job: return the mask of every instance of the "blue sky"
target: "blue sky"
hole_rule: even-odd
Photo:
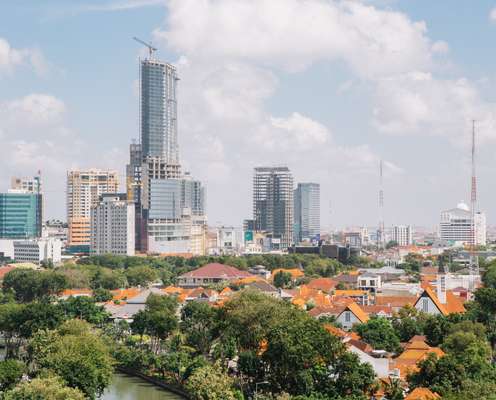
[[[386,224],[436,225],[440,211],[468,199],[470,119],[477,119],[479,148],[478,163],[480,209],[486,211],[489,222],[495,223],[494,146],[496,140],[495,55],[496,13],[491,17],[496,1],[469,2],[460,0],[417,1],[237,0],[187,0],[9,1],[0,3],[0,142],[3,156],[0,160],[0,189],[6,189],[12,174],[30,175],[41,169],[45,180],[48,216],[64,218],[64,171],[73,167],[115,168],[124,174],[128,142],[137,136],[137,99],[138,57],[145,54],[133,36],[152,41],[159,47],[159,58],[177,64],[180,80],[179,136],[181,160],[187,170],[207,184],[209,223],[241,224],[242,219],[251,217],[251,173],[255,165],[288,164],[297,182],[316,181],[322,185],[322,219],[324,228],[375,224],[377,220],[378,160],[386,160],[385,189]]]

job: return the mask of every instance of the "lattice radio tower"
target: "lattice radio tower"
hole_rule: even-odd
[[[475,144],[475,120],[472,120],[472,135],[471,158],[471,235],[470,258],[470,268],[471,274],[475,275],[479,275],[479,264],[477,255],[476,251],[477,239],[476,235],[477,233],[475,218],[476,217],[477,201],[477,189],[476,166],[475,155],[476,157]]]
[[[378,249],[384,250],[385,246],[384,217],[384,201],[383,178],[383,162],[381,158],[379,168],[380,185],[379,190],[379,215],[380,217],[378,233]]]

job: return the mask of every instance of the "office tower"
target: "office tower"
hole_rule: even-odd
[[[9,193],[0,193],[0,238],[11,239],[17,239],[36,238],[41,236],[42,226],[42,195],[35,193],[29,193],[22,190],[9,190]]]
[[[315,240],[320,240],[320,185],[316,183],[298,183],[297,187],[294,191],[294,211],[295,241],[300,242],[304,240],[310,241]]]
[[[142,155],[141,144],[133,143],[130,144],[130,157],[129,164],[126,165],[126,183],[127,199],[130,201],[134,201],[139,200],[140,196],[141,181]]]
[[[404,226],[405,225],[401,225],[399,226],[394,226],[392,229],[391,240],[395,242],[400,246],[408,246],[413,244],[413,230],[411,226],[410,225]]]
[[[29,193],[42,194],[42,185],[41,178],[39,175],[32,177],[11,177],[11,188],[12,190],[28,192]]]
[[[170,164],[179,164],[179,159],[177,137],[177,109],[176,92],[178,79],[175,67],[167,63],[152,59],[146,59],[140,61],[140,92],[141,142],[143,157],[157,157],[161,158]]]
[[[473,227],[472,224],[472,215],[471,211],[467,205],[463,203],[459,203],[456,208],[451,209],[441,212],[441,218],[439,229],[440,239],[460,245],[466,245],[474,243],[474,234],[475,236],[475,245],[486,245],[486,218],[484,213],[480,212],[475,213]]]
[[[99,203],[100,196],[106,193],[116,193],[118,189],[118,176],[116,171],[91,169],[89,170],[76,170],[68,171],[67,176],[67,210],[68,232],[68,246],[72,247],[74,251],[81,252],[88,252],[91,240],[90,229],[91,207],[95,206]]]
[[[100,200],[91,210],[91,242],[90,253],[98,255],[107,254],[122,255],[131,256],[135,254],[135,211],[134,204],[128,201],[125,194],[103,194]]]
[[[205,215],[206,211],[205,198],[205,189],[201,182],[201,181],[193,179],[189,173],[185,173],[182,179],[181,187],[182,195],[182,207],[187,207],[191,209],[191,214],[197,216],[201,216]]]
[[[272,249],[285,250],[290,246],[293,240],[293,177],[288,167],[257,167],[254,172],[253,185],[253,212],[255,223],[255,229],[258,231],[266,231],[271,237]]]

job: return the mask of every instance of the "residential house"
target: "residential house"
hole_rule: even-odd
[[[239,270],[231,266],[217,263],[212,263],[204,266],[193,271],[180,275],[177,279],[178,286],[187,288],[202,287],[218,283],[233,282],[245,278],[254,276],[248,272]]]
[[[426,286],[423,292],[417,300],[414,305],[416,309],[425,313],[434,315],[441,314],[445,316],[454,313],[463,313],[466,311],[461,298],[455,295],[452,291],[448,291],[441,289],[437,290],[438,294],[436,294],[432,288],[428,286]]]

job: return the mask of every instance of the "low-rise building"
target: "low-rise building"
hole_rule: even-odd
[[[248,272],[239,270],[231,266],[217,263],[211,263],[195,270],[181,275],[177,279],[177,284],[181,287],[195,287],[206,286],[218,283],[227,282],[232,282],[241,279],[254,276]]]
[[[33,239],[31,240],[14,241],[14,260],[18,262],[29,262],[37,264],[44,262],[50,261],[56,264],[57,263],[61,262],[62,257],[61,256],[62,242],[57,239]]]

